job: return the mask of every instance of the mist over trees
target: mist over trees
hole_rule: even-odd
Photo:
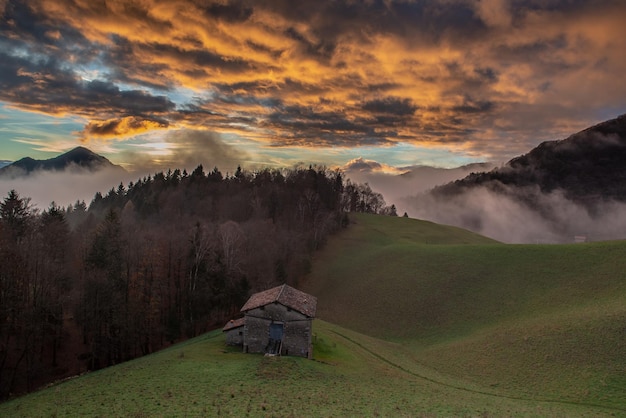
[[[411,216],[443,224],[453,225],[470,230],[506,243],[564,243],[573,242],[577,239],[592,241],[623,239],[626,235],[626,194],[611,193],[598,182],[592,187],[586,188],[584,194],[575,192],[581,189],[578,183],[575,188],[555,187],[550,188],[544,187],[545,183],[553,184],[560,180],[556,175],[545,176],[546,182],[535,184],[527,181],[523,174],[516,176],[507,166],[499,171],[472,174],[463,179],[433,189],[427,192],[403,199],[402,206],[409,208]],[[617,190],[623,182],[619,177],[606,174],[604,179],[610,188]]]
[[[236,314],[251,293],[282,283],[294,284],[310,270],[312,252],[324,245],[329,235],[348,225],[348,211],[395,214],[395,207],[386,207],[383,197],[368,186],[344,182],[341,172],[315,167],[249,172],[238,168],[234,174],[225,176],[216,168],[206,173],[201,165],[190,173],[178,170],[156,173],[125,185],[121,183],[105,194],[97,193],[89,206],[81,200],[63,209],[53,203],[42,212],[34,208],[28,199],[12,189],[0,204],[0,400],[14,393],[31,390],[48,381],[108,366],[150,353],[170,344],[220,326]]]
[[[595,240],[622,239],[626,236],[626,152],[626,114],[583,130],[562,140],[544,142],[526,154],[512,159],[504,165],[487,172],[477,172],[413,197],[405,198],[402,204],[409,208],[411,215],[436,222],[460,226],[504,242],[515,243],[543,243],[573,242],[577,240]]]

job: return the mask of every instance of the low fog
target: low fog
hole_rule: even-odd
[[[410,215],[412,210],[411,205],[407,203],[406,198],[429,190],[436,186],[445,184],[452,181],[463,178],[472,172],[490,171],[496,165],[489,163],[472,164],[454,168],[441,168],[425,166],[410,166],[399,170],[403,174],[395,173],[396,174],[381,171],[380,164],[372,161],[364,160],[359,158],[348,163],[343,169],[347,178],[356,183],[368,183],[374,191],[383,194],[385,201],[388,205],[395,204],[399,216],[406,212]]]
[[[561,243],[574,242],[576,238],[591,241],[626,238],[626,203],[611,201],[604,201],[594,204],[592,208],[568,199],[561,192],[541,193],[538,188],[499,188],[497,192],[485,186],[476,187],[457,195],[443,196],[429,192],[432,188],[464,177],[471,172],[491,167],[474,165],[450,169],[426,167],[414,167],[401,175],[393,175],[366,169],[346,169],[346,177],[357,183],[368,183],[374,191],[382,193],[388,205],[394,204],[400,216],[405,212],[411,217],[465,228],[506,243]],[[94,172],[74,168],[60,172],[34,172],[28,176],[9,179],[0,179],[0,196],[5,197],[12,188],[23,197],[31,198],[31,203],[39,210],[45,209],[54,201],[57,205],[66,206],[80,200],[89,204],[97,191],[105,194],[122,183],[126,186],[145,175],[112,169],[105,169]]]
[[[394,204],[400,217],[406,212],[409,217],[465,228],[505,243],[569,243],[582,240],[595,241],[626,238],[626,203],[611,201],[600,201],[584,204],[575,202],[565,197],[563,192],[542,193],[538,187],[514,188],[498,184],[496,188],[486,186],[474,187],[459,194],[444,196],[430,192],[433,188],[465,177],[472,172],[490,171],[495,165],[490,163],[469,165],[452,169],[425,167],[407,167],[403,174],[383,172],[384,167],[375,162],[361,159],[355,159],[342,168],[350,180],[359,183],[368,183],[374,191],[383,194],[387,205]]]
[[[580,240],[594,241],[626,238],[626,204],[612,201],[604,201],[596,203],[590,209],[583,205],[567,199],[561,192],[541,193],[538,188],[512,189],[497,192],[481,186],[454,196],[438,196],[432,193],[425,193],[403,199],[403,203],[408,208],[407,213],[412,217],[465,228],[506,243],[570,243]]]
[[[0,178],[0,195],[3,200],[11,189],[15,189],[22,198],[31,198],[31,202],[37,209],[42,210],[48,208],[51,202],[55,202],[58,206],[67,206],[79,200],[89,205],[97,191],[105,194],[112,188],[116,188],[122,181],[126,187],[129,181],[135,181],[140,177],[135,173],[130,173],[117,169],[103,169],[96,171],[74,168],[63,171],[35,171],[26,176],[11,178]]]
[[[0,178],[0,198],[5,198],[11,189],[15,189],[21,197],[31,198],[31,203],[41,210],[48,208],[52,201],[61,206],[67,206],[79,200],[89,205],[97,191],[105,195],[112,188],[117,188],[121,182],[126,187],[129,183],[158,172],[185,168],[190,174],[200,163],[207,172],[217,167],[224,173],[235,171],[236,167],[250,157],[248,153],[232,146],[223,140],[219,134],[212,132],[201,132],[184,129],[170,131],[162,139],[168,150],[167,155],[154,155],[155,144],[147,144],[146,149],[133,149],[121,152],[118,158],[133,163],[124,165],[129,171],[120,170],[119,167],[91,170],[70,164],[64,171],[37,171],[27,174],[20,171],[11,171]]]

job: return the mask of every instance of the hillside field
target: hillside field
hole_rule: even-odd
[[[317,257],[314,270],[301,287],[319,298],[318,315],[326,320],[369,335],[398,343],[410,350],[416,361],[447,375],[471,381],[485,388],[492,388],[508,395],[612,406],[626,411],[626,241],[563,245],[519,245],[499,244],[459,229],[411,219],[353,215],[351,228],[333,240]]]
[[[127,417],[266,416],[481,416],[525,415],[529,416],[572,415],[596,416],[613,414],[614,410],[596,407],[503,397],[492,391],[488,392],[471,382],[452,379],[412,360],[410,353],[397,344],[373,338],[318,320],[316,324],[316,361],[290,357],[275,358],[258,355],[247,355],[226,347],[220,331],[213,332],[151,355],[74,379],[0,405],[0,415],[4,417],[121,416]]]
[[[287,357],[275,358],[244,354],[225,346],[221,332],[217,330],[142,358],[82,376],[0,405],[0,416],[15,417],[51,416],[296,416],[626,416],[626,242],[615,242],[563,245],[504,245],[464,230],[411,219],[352,214],[350,227],[336,235],[315,258],[311,274],[297,283],[299,288],[318,296],[318,318],[314,324],[314,361]]]

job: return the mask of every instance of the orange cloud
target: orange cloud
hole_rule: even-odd
[[[83,141],[90,138],[111,139],[122,139],[144,133],[148,131],[162,129],[166,129],[169,125],[168,121],[151,120],[133,116],[128,117],[104,120],[93,120],[88,123],[80,134]]]
[[[590,124],[602,109],[623,109],[626,86],[618,82],[626,70],[625,6],[621,2],[601,0],[592,7],[581,2],[557,2],[548,8],[504,0],[408,2],[396,1],[354,3],[339,1],[302,2],[296,7],[285,2],[113,0],[101,3],[87,0],[15,0],[7,9],[13,22],[2,39],[21,53],[1,52],[5,70],[0,85],[0,100],[15,107],[47,113],[79,115],[90,120],[80,134],[82,138],[128,138],[141,133],[178,127],[235,134],[272,146],[325,147],[384,146],[405,143],[462,150],[470,155],[499,156],[525,151],[529,144],[564,135]]]

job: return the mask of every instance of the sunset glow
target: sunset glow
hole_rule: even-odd
[[[389,1],[385,2],[314,1],[297,3],[269,1],[161,1],[0,0],[0,159],[49,158],[53,153],[82,144],[133,170],[165,169],[190,164],[218,165],[229,171],[239,164],[252,168],[305,162],[340,167],[359,158],[379,163],[382,172],[401,172],[403,167],[424,164],[449,167],[480,161],[503,161],[527,151],[544,140],[560,139],[585,127],[626,112],[626,25],[626,3],[616,0],[602,0],[597,2],[492,0]],[[49,121],[57,119],[60,124],[49,130]]]

